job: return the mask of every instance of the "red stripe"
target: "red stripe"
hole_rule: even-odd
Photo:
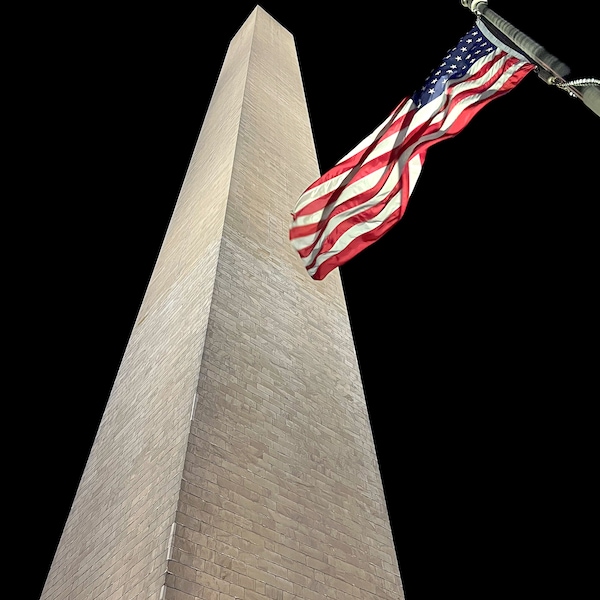
[[[502,53],[466,79],[453,81],[445,92],[444,103],[432,117],[440,119],[434,124],[427,122],[421,124],[405,136],[401,143],[382,155],[369,160],[369,157],[382,141],[407,129],[418,109],[412,110],[402,117],[391,121],[367,147],[339,163],[314,182],[304,193],[334,178],[347,174],[346,178],[333,190],[315,199],[297,213],[294,217],[321,213],[321,220],[316,224],[290,227],[290,240],[321,232],[312,243],[299,251],[301,258],[308,257],[314,248],[318,248],[319,252],[307,269],[311,269],[320,256],[329,251],[339,239],[355,225],[374,221],[392,199],[400,194],[400,207],[386,217],[385,221],[373,229],[355,237],[343,248],[320,265],[312,276],[316,280],[322,279],[332,270],[342,265],[378,239],[400,220],[405,213],[409,197],[410,184],[408,170],[408,162],[418,155],[422,164],[429,147],[460,132],[474,116],[479,111],[493,99],[505,94],[516,86],[535,66],[529,63],[524,64],[487,98],[479,98],[472,104],[464,108],[451,125],[442,132],[447,117],[457,104],[471,97],[483,95],[498,82],[508,69],[519,61]],[[413,146],[411,153],[406,159],[399,180],[392,190],[375,204],[361,213],[344,219],[323,239],[323,232],[332,219],[349,209],[360,205],[373,199],[381,190],[403,153]],[[348,186],[371,174],[383,166],[387,168],[373,187],[355,195],[339,204],[339,197]],[[459,91],[455,89],[457,85],[486,74],[500,60],[506,62],[489,81],[469,90]],[[396,108],[392,115],[402,109],[410,99],[404,99]]]
[[[372,188],[350,198],[346,202],[333,206],[332,212],[319,222],[319,230],[323,231],[331,219],[344,212],[371,200],[376,196],[387,181],[404,147],[400,146],[390,153],[386,153],[389,157],[384,174]],[[336,226],[328,235],[326,240],[322,242],[321,253],[328,251],[338,238],[351,227],[358,223],[369,221],[381,212],[390,199],[398,192],[400,183],[404,174],[404,170],[400,177],[399,181],[390,192],[375,205],[355,215],[349,217]],[[320,237],[309,246],[301,251],[300,255],[304,258],[310,254],[315,246],[319,243]]]
[[[318,254],[307,268],[311,268],[321,254],[326,253],[346,231],[358,224],[371,221],[386,207],[390,200],[400,193],[401,195],[399,212],[398,219],[404,214],[407,198],[405,190],[410,188],[408,178],[408,170],[404,169],[397,183],[391,191],[375,205],[364,211],[358,215],[354,215],[340,222],[328,235],[322,242],[320,250]],[[372,232],[381,230],[381,225],[373,230],[365,233],[358,237],[365,240],[370,240],[370,244],[380,236]],[[306,254],[300,253],[300,257],[304,258],[311,252],[307,252]],[[390,217],[388,216],[385,222],[387,223]],[[389,165],[391,170],[393,165]]]
[[[353,173],[348,174],[347,179],[336,189],[316,199],[308,205],[294,214],[294,221],[298,217],[322,212],[323,216],[318,223],[296,227],[290,231],[290,239],[307,236],[321,230],[330,219],[345,211],[371,199],[379,191],[389,175],[389,170],[397,161],[404,149],[403,145],[401,144],[365,163]],[[372,188],[354,196],[338,204],[338,199],[348,186],[385,166],[389,168]],[[406,116],[402,118],[395,128],[401,130],[409,125],[417,111],[410,111]],[[368,151],[372,152],[377,146],[370,146]],[[331,213],[326,210],[327,206],[332,207]],[[381,139],[387,139],[390,135],[386,135]]]
[[[360,166],[367,156],[372,153],[375,149],[382,141],[399,132],[407,119],[411,120],[413,115],[416,113],[416,108],[399,119],[390,122],[385,130],[381,132],[379,136],[375,138],[371,144],[345,160],[335,165],[329,170],[314,182],[304,191],[299,200],[300,203],[304,195],[311,190],[345,173],[352,171],[355,167]],[[321,210],[318,204],[314,205],[314,209],[308,210],[313,204],[326,196],[324,195],[298,211],[295,215],[300,216]],[[406,97],[396,108],[393,112],[398,113],[410,99]]]

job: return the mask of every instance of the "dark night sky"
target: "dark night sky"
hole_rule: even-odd
[[[585,547],[597,542],[596,492],[591,482],[597,469],[598,439],[593,397],[598,398],[597,218],[600,118],[581,102],[530,74],[515,90],[484,108],[458,137],[431,148],[404,219],[382,239],[341,269],[407,598],[441,600],[440,592],[485,598],[508,593],[522,573],[531,597],[541,598],[538,585],[551,580],[556,591],[568,582],[569,596],[592,569]],[[41,49],[31,68],[28,127],[23,160],[30,168],[23,183],[22,229],[16,251],[17,310],[24,307],[18,361],[27,367],[21,381],[29,391],[18,404],[38,458],[23,459],[20,488],[30,505],[23,534],[36,580],[31,598],[39,595],[167,226],[229,42],[256,4],[243,1],[215,6],[209,14],[185,4],[142,5],[138,11],[102,6],[75,15],[47,7],[20,39]],[[263,2],[261,6],[295,35],[321,170],[328,169],[385,118],[403,96],[410,95],[472,24],[474,16],[456,0],[428,2],[349,4]],[[543,15],[526,2],[491,0],[489,6],[571,67],[571,77],[600,77],[597,23],[574,2],[560,9],[547,3]]]

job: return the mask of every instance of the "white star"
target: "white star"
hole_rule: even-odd
[[[462,52],[467,52],[468,50],[468,48],[464,46],[461,49]]]

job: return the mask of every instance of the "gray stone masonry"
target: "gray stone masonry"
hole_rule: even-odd
[[[320,175],[293,36],[258,6],[232,38],[171,220],[41,597],[45,600],[400,600],[404,596],[340,276],[336,270],[320,283],[310,279],[288,241],[289,216],[300,193]]]

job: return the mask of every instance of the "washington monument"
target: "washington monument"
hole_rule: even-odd
[[[320,282],[312,281],[288,241],[289,214],[300,193],[320,175],[293,35],[257,6],[232,38],[174,210],[41,596],[41,600],[398,600],[404,598],[391,529],[341,281],[337,270]]]

